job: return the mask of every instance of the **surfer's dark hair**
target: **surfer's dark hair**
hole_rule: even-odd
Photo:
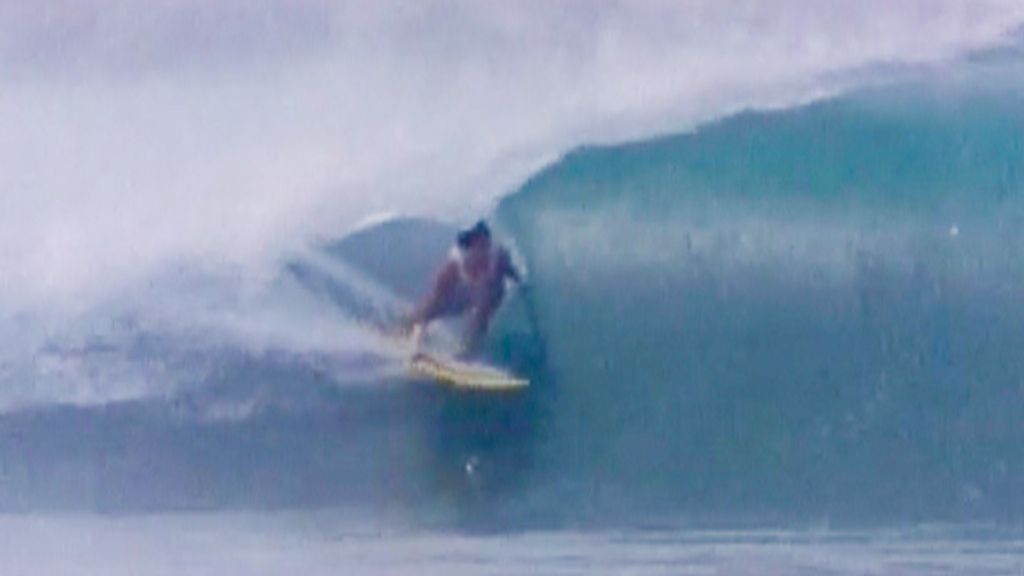
[[[490,229],[484,220],[480,220],[472,227],[459,232],[456,239],[458,246],[463,249],[468,249],[479,240],[486,239],[490,239],[491,235]]]

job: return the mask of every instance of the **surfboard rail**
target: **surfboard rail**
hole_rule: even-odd
[[[481,364],[465,362],[436,356],[427,353],[419,352],[410,357],[409,370],[412,375],[432,379],[441,384],[452,388],[488,391],[510,391],[523,389],[529,386],[529,380],[515,376],[497,368]]]

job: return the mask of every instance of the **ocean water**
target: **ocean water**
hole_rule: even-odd
[[[1024,106],[1023,5],[1014,1],[907,3],[781,1],[741,6],[714,2],[491,6],[446,1],[417,8],[393,3],[263,2],[69,4],[47,1],[34,8],[0,4],[0,124],[0,319],[0,562],[3,574],[582,573],[649,574],[1024,574]],[[532,379],[526,393],[493,395],[454,392],[407,376],[402,353],[375,327],[393,321],[421,297],[459,226],[486,215],[529,277],[530,297],[512,289],[486,344],[487,359]],[[435,333],[439,345],[460,327],[456,321]]]
[[[598,531],[572,530],[517,532],[495,536],[400,528],[379,529],[370,525],[354,526],[321,513],[300,515],[156,515],[143,518],[113,518],[51,517],[30,519],[3,519],[0,526],[12,536],[1,543],[7,574],[214,574],[233,573],[262,574],[303,573],[312,575],[346,573],[403,574],[413,573],[464,574],[709,574],[766,575],[795,574],[876,575],[963,574],[1014,576],[1024,571],[1024,543],[1019,534],[991,533],[984,529],[957,531],[933,527],[904,532],[887,531],[845,532],[762,530],[724,531],[655,529]]]

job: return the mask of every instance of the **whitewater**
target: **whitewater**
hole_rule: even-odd
[[[0,560],[17,574],[430,572],[1020,574],[1024,493],[1024,314],[1019,305],[1024,276],[1024,3],[1009,0],[874,2],[470,2],[184,1],[0,2],[0,427]],[[528,393],[500,397],[458,394],[407,378],[401,353],[372,326],[394,322],[420,298],[459,227],[486,216],[527,274],[535,308],[512,291],[487,341],[488,359],[532,379]]]

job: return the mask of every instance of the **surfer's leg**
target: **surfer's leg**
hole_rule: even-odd
[[[425,329],[432,321],[461,313],[461,309],[452,294],[434,294],[422,303],[406,320],[403,324],[403,329],[405,334],[412,337],[418,349]]]
[[[477,354],[487,333],[490,321],[494,314],[500,306],[504,296],[504,288],[500,286],[486,292],[471,312],[466,332],[462,351],[460,355],[464,357],[470,357]]]
[[[406,334],[411,338],[415,353],[419,353],[422,349],[426,329],[431,321],[443,318],[461,315],[470,307],[471,301],[464,293],[456,288],[445,294],[439,294],[425,302],[423,306],[412,315],[405,326]]]
[[[426,325],[433,320],[450,314],[453,307],[458,297],[459,287],[458,270],[450,266],[446,266],[438,275],[429,293],[409,317],[405,323],[406,330],[410,330],[417,325]]]
[[[458,358],[465,359],[472,358],[478,354],[488,328],[490,318],[484,314],[474,311],[469,320],[461,349],[457,355]]]

